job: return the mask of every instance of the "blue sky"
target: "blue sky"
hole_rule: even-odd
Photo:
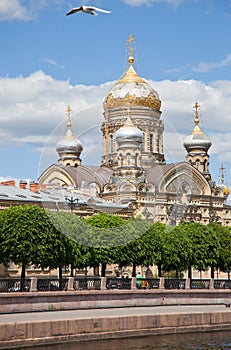
[[[230,42],[231,26],[231,0],[93,0],[89,1],[45,0],[0,0],[0,148],[1,166],[0,177],[36,180],[39,175],[49,164],[57,162],[55,144],[65,131],[65,118],[67,105],[71,105],[73,112],[73,131],[80,139],[84,146],[83,164],[100,163],[101,136],[100,127],[103,120],[102,111],[102,101],[112,85],[125,72],[127,65],[126,41],[131,33],[135,38],[135,70],[147,80],[159,94],[162,101],[162,115],[165,125],[165,149],[167,161],[183,161],[185,156],[185,151],[182,145],[183,139],[193,130],[193,106],[196,100],[200,103],[201,128],[212,140],[210,169],[215,181],[219,182],[221,163],[226,167],[226,183],[231,186],[231,111],[231,46]],[[101,14],[93,16],[80,13],[70,16],[64,16],[69,9],[81,5],[90,5],[110,10],[112,14]]]

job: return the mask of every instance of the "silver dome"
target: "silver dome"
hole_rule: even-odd
[[[197,148],[205,150],[207,152],[209,148],[210,148],[212,144],[210,139],[204,133],[200,132],[201,133],[193,133],[185,138],[184,142],[183,144],[187,151],[191,149],[195,149]]]
[[[57,142],[56,146],[56,150],[59,154],[62,153],[75,153],[79,154],[82,152],[83,148],[83,147],[80,141],[72,134],[70,130],[68,130],[67,134],[61,139]]]
[[[130,117],[128,117],[124,125],[124,126],[117,130],[117,131],[115,134],[115,139],[118,141],[116,142],[131,141],[142,142],[144,137],[142,132],[139,128],[135,127]]]
[[[143,135],[143,134],[141,130],[136,127],[132,127],[126,126],[128,127],[122,127],[115,133],[115,137],[118,141],[119,138],[128,139],[139,139],[142,143]]]

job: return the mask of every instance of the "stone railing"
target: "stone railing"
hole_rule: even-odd
[[[99,277],[95,276],[88,276],[84,277],[69,277],[60,279],[56,278],[39,278],[33,277],[25,279],[13,278],[9,279],[0,279],[0,293],[19,292],[23,292],[68,291],[95,290],[111,290],[115,289],[124,290],[151,290],[153,289],[158,290],[178,290],[201,289],[205,290],[220,289],[231,289],[231,280],[198,279],[194,279],[158,278],[144,278],[140,279],[138,285],[136,278]]]

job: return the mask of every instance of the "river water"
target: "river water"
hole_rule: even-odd
[[[53,345],[43,345],[38,347],[28,348],[21,347],[16,350],[89,350],[138,350],[142,349],[151,350],[213,350],[222,350],[231,349],[231,331],[219,331],[215,332],[202,332],[182,334],[149,336],[143,337],[137,337],[124,339],[91,341],[85,342],[66,343]]]

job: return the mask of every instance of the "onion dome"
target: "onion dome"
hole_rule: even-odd
[[[75,154],[79,156],[83,149],[83,147],[81,143],[73,134],[71,130],[71,126],[70,115],[71,110],[69,106],[68,107],[67,111],[68,113],[68,118],[67,129],[68,129],[65,136],[57,142],[56,146],[56,150],[58,153],[60,157],[65,154]]]
[[[192,151],[196,151],[198,148],[200,151],[202,150],[207,153],[208,150],[211,146],[211,141],[200,129],[198,125],[199,125],[199,118],[198,111],[199,105],[196,101],[195,107],[196,109],[195,122],[194,120],[195,126],[193,130],[190,135],[186,137],[183,144],[187,151],[188,152]]]
[[[134,126],[130,117],[126,120],[124,126],[117,130],[117,131],[115,134],[115,138],[117,142],[121,143],[125,141],[133,141],[137,142],[142,143],[143,139],[143,135],[142,131],[138,128]]]
[[[132,43],[134,39],[130,34],[129,43],[130,41],[130,55],[128,59],[129,64],[129,68],[126,73],[121,77],[111,89],[106,97],[104,101],[104,106],[109,109],[120,107],[129,106],[141,106],[150,108],[154,108],[160,111],[161,103],[158,94],[149,84],[136,73],[133,67],[134,60],[133,55],[133,50]]]
[[[223,186],[223,192],[225,196],[228,196],[230,193],[230,191],[228,187],[224,185]]]

